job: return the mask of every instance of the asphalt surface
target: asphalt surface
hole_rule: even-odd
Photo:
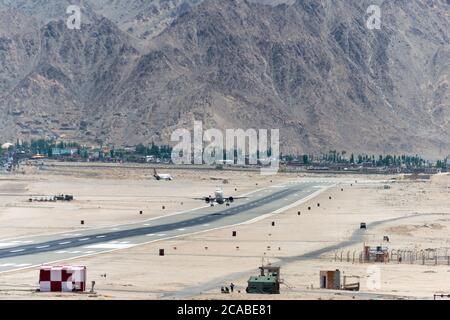
[[[108,252],[115,250],[126,249],[134,246],[210,230],[242,223],[255,219],[264,215],[276,212],[283,208],[290,206],[319,192],[337,183],[336,180],[305,180],[268,187],[254,191],[245,198],[237,200],[228,207],[224,205],[219,205],[212,207],[205,206],[197,209],[136,223],[104,228],[82,230],[70,233],[34,236],[24,238],[0,240],[0,273],[28,268],[40,265]]]

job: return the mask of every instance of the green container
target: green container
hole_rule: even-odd
[[[247,293],[252,294],[280,294],[280,288],[278,278],[276,275],[268,275],[266,276],[252,276],[248,281]]]

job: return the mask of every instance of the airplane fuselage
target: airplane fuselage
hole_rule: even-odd
[[[225,203],[225,200],[223,190],[216,190],[215,193],[215,202],[219,204],[221,204]]]
[[[154,176],[156,177],[155,178],[158,180],[168,180],[168,181],[172,180],[172,176],[168,174],[158,174]]]

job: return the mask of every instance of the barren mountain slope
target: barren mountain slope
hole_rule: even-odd
[[[5,115],[0,121],[0,134],[8,138],[38,136],[58,136],[90,142],[97,140],[118,145],[152,141],[167,142],[172,131],[179,127],[192,128],[192,119],[203,120],[205,127],[232,128],[280,128],[283,149],[294,149],[300,152],[315,152],[333,149],[361,152],[392,152],[423,153],[431,157],[439,156],[439,148],[444,153],[450,153],[450,107],[448,88],[449,66],[449,4],[442,0],[415,0],[377,1],[299,0],[292,4],[275,5],[280,1],[255,0],[271,6],[240,0],[206,0],[193,7],[196,2],[165,1],[166,12],[155,17],[140,15],[140,1],[102,0],[94,2],[84,2],[83,10],[89,12],[81,30],[68,30],[62,21],[51,20],[57,15],[48,13],[49,20],[27,18],[27,23],[15,29],[0,31],[0,84],[0,109]],[[366,8],[375,1],[382,7],[382,30],[368,30]],[[13,14],[0,14],[0,26],[9,24],[8,20],[31,12],[16,4]],[[25,35],[32,45],[20,40]],[[41,23],[37,29],[35,20]]]

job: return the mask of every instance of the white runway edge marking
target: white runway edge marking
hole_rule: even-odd
[[[78,251],[80,250],[72,251],[68,251],[63,250],[54,252],[56,254],[73,254],[86,253],[88,252]]]
[[[223,226],[209,229],[180,235],[173,236],[161,239],[157,239],[137,244],[130,245],[130,247],[136,247],[146,245],[157,242],[189,236],[200,234],[217,230],[221,230],[247,224],[256,222],[255,219],[246,222]],[[62,261],[70,261],[86,257],[94,256],[100,254],[115,252],[124,248],[114,248],[114,249],[102,251],[90,254],[86,254],[78,256],[46,262],[46,264],[58,263]],[[304,202],[309,200],[324,191],[335,186],[336,184],[328,186],[326,186],[323,190],[319,190],[303,199],[297,202]],[[12,269],[4,271],[0,271],[0,274],[7,273],[16,272],[22,270],[30,269],[42,265],[41,263],[33,265],[16,269]],[[152,236],[155,234],[150,234],[146,236]],[[252,194],[258,190],[251,192]]]
[[[119,243],[100,243],[102,244],[97,244],[84,247],[84,248],[89,249],[122,249],[129,248],[135,245],[131,244]]]
[[[0,243],[0,248],[4,247],[8,247],[17,246],[17,243],[16,243],[10,242],[12,243]]]
[[[0,268],[5,267],[17,267],[21,268],[29,266],[31,266],[31,264],[25,263],[20,264],[12,263],[8,263],[4,264],[0,264]]]

